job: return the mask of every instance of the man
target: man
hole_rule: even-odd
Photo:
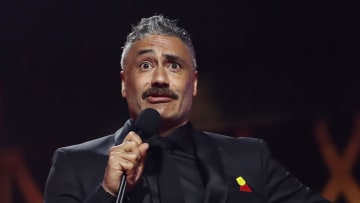
[[[189,122],[192,100],[197,93],[197,75],[195,52],[189,35],[185,30],[178,27],[174,21],[159,15],[142,19],[138,25],[134,26],[126,41],[121,58],[121,75],[122,85],[121,94],[127,100],[130,119],[114,134],[77,145],[58,149],[54,154],[53,163],[48,179],[45,192],[45,202],[49,203],[60,202],[64,203],[77,202],[115,202],[122,176],[125,175],[127,184],[124,201],[138,203],[185,203],[230,203],[234,202],[273,203],[310,203],[329,202],[303,185],[270,157],[269,151],[263,141],[255,138],[235,138],[197,130]],[[133,129],[134,122],[142,111],[148,108],[154,109],[162,115],[160,125],[154,136],[159,140],[166,140],[174,145],[170,152],[165,151],[154,145],[143,140]],[[165,166],[166,160],[171,160],[172,164]]]

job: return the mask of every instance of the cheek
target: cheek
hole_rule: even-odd
[[[128,97],[135,97],[133,96],[137,95],[138,90],[136,89],[138,89],[136,84],[132,83],[128,83],[127,86],[126,93]]]
[[[194,91],[194,87],[193,83],[188,83],[184,85],[182,91],[181,89],[182,95],[184,102],[188,102],[187,103],[189,102],[190,99],[191,101],[194,95],[195,94],[197,94]]]
[[[134,79],[129,78],[130,80],[125,84],[126,86],[126,90],[125,92],[127,96],[127,98],[135,98],[139,97],[140,98],[142,93],[146,90],[147,86],[147,83],[143,81],[145,81],[145,80],[138,78],[132,78]],[[136,81],[138,82],[135,82]],[[141,81],[143,82],[140,82]]]

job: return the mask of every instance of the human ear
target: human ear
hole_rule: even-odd
[[[198,71],[194,71],[194,76],[193,74],[194,79],[193,88],[193,96],[196,96],[197,94],[197,90],[198,76]]]
[[[121,80],[121,94],[123,98],[126,98],[126,87],[125,83],[126,85],[125,81],[126,77],[125,79],[125,75],[124,71],[122,71],[120,72]]]

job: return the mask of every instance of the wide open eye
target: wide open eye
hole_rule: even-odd
[[[179,72],[181,69],[182,68],[180,64],[176,63],[170,63],[168,69],[169,67],[170,71],[175,72]]]
[[[149,61],[143,61],[145,62],[141,63],[139,67],[140,67],[140,69],[144,70],[148,70],[154,67],[152,65]]]

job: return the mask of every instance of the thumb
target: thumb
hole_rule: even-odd
[[[149,144],[147,143],[143,143],[139,145],[139,150],[142,161],[145,159],[147,152],[149,148]]]

